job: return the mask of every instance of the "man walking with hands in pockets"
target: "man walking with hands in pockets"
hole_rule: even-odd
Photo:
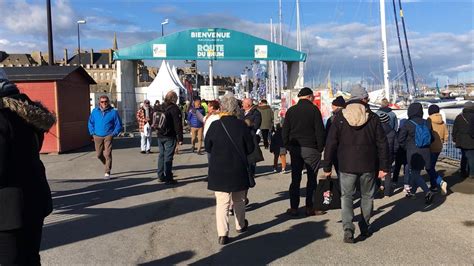
[[[373,207],[373,201],[375,189],[375,173],[378,173],[378,178],[383,178],[388,172],[390,168],[389,161],[389,152],[387,139],[378,116],[369,109],[368,102],[368,94],[364,87],[357,85],[351,90],[351,97],[345,108],[335,116],[327,138],[324,156],[324,172],[328,178],[331,174],[331,160],[336,157],[339,163],[341,191],[342,221],[344,233],[344,242],[349,243],[354,243],[354,234],[355,228],[352,221],[354,216],[353,205],[353,196],[356,191],[356,181],[359,180],[361,192],[361,218],[359,225],[362,237],[367,237],[371,236],[370,220]]]

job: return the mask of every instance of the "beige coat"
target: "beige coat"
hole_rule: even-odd
[[[431,121],[433,132],[434,141],[432,143],[430,147],[430,151],[434,153],[439,153],[441,152],[443,147],[443,143],[447,142],[448,140],[449,133],[446,125],[442,119],[442,118],[441,114],[437,113],[429,116],[429,120]]]

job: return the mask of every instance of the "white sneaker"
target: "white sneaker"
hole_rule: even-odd
[[[111,179],[111,178],[109,173],[105,173],[104,175],[104,179],[108,180]]]
[[[443,182],[442,180],[440,186],[441,190],[441,194],[443,195],[446,195],[447,193],[447,181],[446,183],[443,179]]]
[[[289,172],[286,170],[282,170],[281,174],[282,173],[283,174],[287,174]]]

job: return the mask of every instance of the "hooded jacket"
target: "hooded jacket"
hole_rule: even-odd
[[[410,168],[414,170],[423,170],[423,168],[429,169],[431,166],[431,153],[429,147],[419,148],[416,146],[415,139],[416,126],[412,122],[417,124],[421,124],[425,123],[429,130],[432,131],[431,123],[423,118],[423,109],[421,103],[414,103],[409,106],[407,113],[409,121],[405,122],[400,129],[398,138],[401,147],[405,148],[407,152],[407,162]]]
[[[258,106],[257,108],[261,115],[261,120],[262,120],[261,124],[260,129],[264,130],[268,130],[272,129],[274,121],[273,114],[273,112],[270,106],[268,105],[261,105],[263,106]]]
[[[444,143],[448,141],[449,133],[446,125],[444,122],[440,113],[436,113],[429,116],[428,121],[432,125],[433,135],[433,141],[431,145],[430,146],[430,151],[433,153],[439,153],[442,151],[443,147],[443,143]]]
[[[469,127],[469,123],[474,122],[474,109],[464,108],[461,114],[457,116],[454,122],[452,134],[453,140],[458,148],[465,149],[474,149],[474,138],[471,137]]]
[[[44,166],[40,159],[39,152],[41,149],[44,137],[44,133],[50,129],[55,122],[55,116],[38,103],[33,103],[25,94],[18,94],[0,98],[0,216],[2,220],[0,223],[0,231],[9,228],[2,228],[2,225],[11,224],[7,219],[14,219],[15,214],[21,213],[23,224],[28,223],[36,224],[42,221],[52,210],[52,203],[51,192],[46,178]],[[21,191],[23,204],[20,209],[11,198],[1,195],[10,188],[17,188]]]
[[[381,170],[387,172],[390,170],[389,153],[387,138],[379,118],[366,105],[359,101],[350,101],[342,111],[335,114],[332,125],[329,130],[324,155],[324,171],[330,172],[333,158],[337,158],[340,172],[358,174],[374,172]]]

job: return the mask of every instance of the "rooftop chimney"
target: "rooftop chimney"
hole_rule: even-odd
[[[90,64],[93,65],[94,63],[94,51],[91,47],[90,60]]]
[[[64,49],[64,65],[67,65],[68,61],[68,53],[67,49]]]

